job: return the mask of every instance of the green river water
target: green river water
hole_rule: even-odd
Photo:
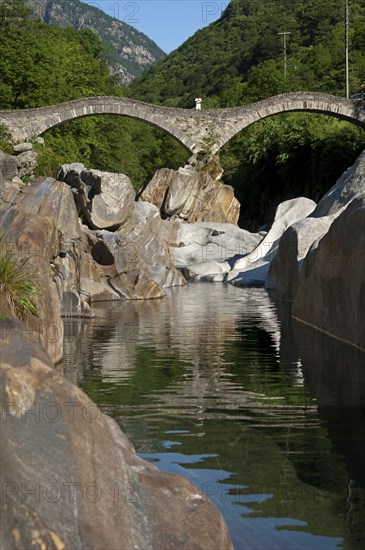
[[[161,470],[184,475],[213,500],[224,516],[229,527],[236,550],[365,548],[365,354],[292,320],[284,307],[277,308],[264,289],[240,289],[220,284],[195,284],[168,290],[165,299],[142,302],[107,302],[96,305],[93,320],[65,320],[65,370],[68,378],[78,385],[108,414],[114,417],[131,440],[140,456],[155,463]]]

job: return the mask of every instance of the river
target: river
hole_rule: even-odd
[[[181,474],[197,485],[220,509],[229,527],[236,550],[365,548],[365,354],[292,320],[286,307],[277,308],[264,289],[240,289],[220,284],[193,284],[169,290],[163,300],[120,302],[105,302],[94,307],[95,318],[87,320],[65,320],[65,353],[64,366],[67,377],[77,384],[108,414],[114,417],[131,440],[140,456],[155,463],[161,470]]]

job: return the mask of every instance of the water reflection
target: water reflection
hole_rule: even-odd
[[[82,322],[69,320],[65,324],[65,370],[72,380],[79,383],[102,408],[117,419],[141,455],[156,462],[162,470],[184,474],[211,497],[225,516],[237,549],[304,548],[359,548],[365,543],[364,452],[365,369],[364,355],[290,319],[290,312],[280,304],[276,306],[263,289],[240,289],[221,285],[203,284],[171,290],[164,300],[145,302],[106,303],[95,309],[96,318]]]

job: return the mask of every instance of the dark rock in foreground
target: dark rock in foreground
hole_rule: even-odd
[[[84,393],[52,368],[49,358],[40,346],[13,335],[18,327],[11,321],[0,324],[1,374],[1,393],[3,414],[1,455],[2,475],[1,531],[3,548],[38,548],[114,550],[126,549],[157,550],[165,549],[228,550],[233,548],[227,528],[220,513],[204,495],[188,481],[178,476],[162,473],[153,465],[137,457],[130,442],[111,418],[103,414]]]

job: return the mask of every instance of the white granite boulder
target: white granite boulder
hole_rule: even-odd
[[[199,222],[191,224],[180,223],[177,233],[176,242],[172,250],[174,262],[190,280],[222,280],[223,276],[231,268],[227,260],[233,262],[238,257],[249,254],[259,243],[264,237],[265,233],[251,233],[232,224],[228,224],[209,222]]]
[[[268,275],[270,265],[278,250],[280,240],[287,228],[299,220],[307,217],[316,208],[316,203],[308,198],[301,197],[283,202],[278,206],[273,224],[270,230],[265,237],[255,249],[249,254],[237,260],[234,264],[232,269],[227,276],[227,280],[238,286],[250,284],[264,284]]]

